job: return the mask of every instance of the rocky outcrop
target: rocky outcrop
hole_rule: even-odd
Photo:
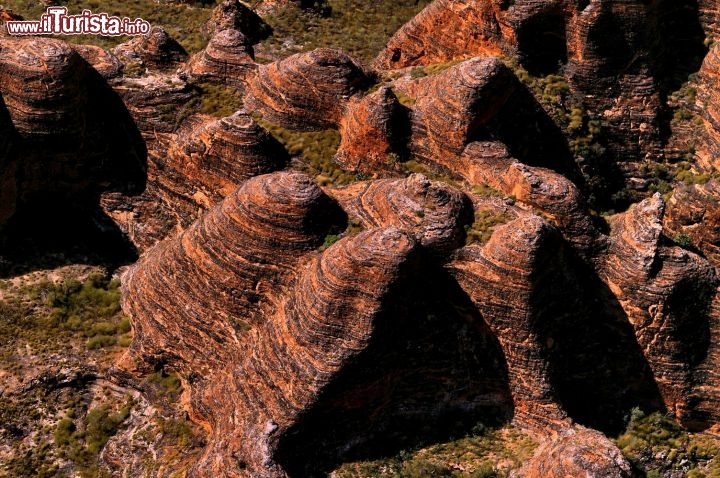
[[[344,237],[320,253],[314,252],[328,233],[345,228],[344,213],[305,176],[297,173],[276,173],[251,179],[181,235],[157,245],[124,278],[124,309],[133,319],[136,339],[120,365],[127,371],[148,371],[159,365],[179,373],[188,392],[188,412],[210,432],[209,444],[193,471],[201,476],[317,476],[344,457],[383,446],[402,447],[408,440],[407,430],[417,430],[422,437],[440,436],[468,426],[462,415],[492,419],[508,416],[510,405],[499,349],[485,325],[468,308],[467,300],[437,264],[436,257],[454,247],[463,231],[458,217],[467,208],[460,193],[416,175],[404,181],[382,181],[357,194],[343,191],[343,201],[355,208],[371,229]],[[421,225],[400,211],[414,206],[415,200],[438,211]],[[391,203],[371,209],[360,202],[381,198],[393,185],[399,189]],[[399,209],[386,218],[379,209]],[[387,224],[398,222],[407,232]],[[188,295],[177,301],[178,289]],[[462,315],[448,304],[467,310]],[[448,387],[463,392],[447,394]],[[444,220],[457,225],[447,229]],[[398,430],[390,425],[404,423]]]
[[[374,63],[381,70],[442,63],[471,56],[502,55],[513,58],[533,75],[559,74],[568,82],[574,102],[602,125],[602,134],[593,134],[594,150],[576,150],[577,158],[593,184],[601,184],[592,191],[606,201],[612,192],[628,187],[642,189],[647,186],[642,169],[643,161],[663,160],[668,127],[664,101],[666,95],[680,86],[677,79],[696,71],[705,52],[697,2],[688,1],[644,3],[619,1],[602,2],[540,1],[435,1],[397,32]],[[712,28],[713,7],[703,4],[699,6],[706,28]]]
[[[597,232],[585,209],[581,193],[573,183],[562,175],[548,169],[527,166],[512,158],[506,148],[497,142],[475,142],[468,145],[458,163],[464,166],[463,176],[474,184],[487,184],[506,194],[541,211],[583,252],[592,248]]]
[[[120,59],[108,51],[96,46],[90,45],[70,45],[86,62],[106,80],[111,80],[120,77],[123,73],[124,66]]]
[[[699,138],[692,138],[696,157],[699,164],[706,172],[720,169],[720,164],[717,159],[720,154],[720,98],[717,93],[720,82],[720,44],[716,44],[708,53],[698,74],[697,89],[697,102],[690,107],[702,118],[704,129]]]
[[[345,210],[351,215],[359,219],[365,228],[395,226],[412,233],[418,243],[430,250],[446,254],[460,247],[464,240],[464,227],[472,222],[472,209],[469,199],[460,192],[441,183],[431,181],[421,174],[414,174],[402,180],[380,180],[329,190],[329,194],[336,198]]]
[[[260,126],[243,110],[229,117],[220,119],[204,116],[196,116],[188,119],[178,131],[176,140],[169,146],[165,167],[178,172],[174,175],[165,173],[158,181],[162,182],[175,176],[182,180],[171,188],[177,191],[184,187],[195,186],[196,191],[187,190],[186,196],[196,198],[207,197],[207,202],[198,201],[206,210],[236,189],[244,180],[281,169],[289,159],[286,150],[269,133]]]
[[[715,320],[711,305],[719,283],[715,269],[699,256],[677,247],[667,247],[662,244],[662,221],[665,207],[661,195],[657,195],[631,207],[629,211],[612,221],[613,232],[607,258],[602,270],[606,281],[621,305],[634,329],[637,340],[652,370],[666,406],[680,420],[690,426],[700,426],[701,419],[694,413],[699,402],[695,371],[705,360],[711,341],[711,321]]]
[[[300,256],[319,246],[333,226],[332,201],[307,177],[298,173],[278,173],[252,179],[217,206],[183,234],[152,249],[140,263],[131,269],[124,281],[124,309],[133,317],[143,319],[134,321],[136,338],[123,363],[129,368],[160,363],[172,363],[186,378],[202,370],[223,369],[227,353],[232,353],[248,332],[266,321],[260,301],[269,307],[267,294],[283,284],[288,274],[292,274]],[[212,331],[207,328],[207,319],[210,315],[213,319]],[[181,290],[188,295],[183,300],[176,296]]]
[[[185,229],[196,220],[202,212],[210,209],[249,178],[281,169],[288,162],[288,154],[282,146],[244,111],[240,111],[232,116],[220,119],[202,115],[193,116],[184,121],[176,134],[155,137],[154,148],[149,154],[148,190],[141,196],[130,200],[120,195],[106,195],[103,199],[104,210],[114,219],[140,250],[144,250],[170,235],[173,231]]]
[[[417,102],[412,109],[412,133],[409,145],[411,153],[420,161],[443,168],[461,176],[473,184],[487,184],[547,214],[573,242],[583,249],[590,249],[595,230],[586,212],[582,196],[576,185],[564,176],[548,169],[528,166],[511,157],[508,147],[518,145],[512,136],[496,126],[498,122],[505,124],[510,117],[524,118],[522,99],[526,93],[513,74],[498,59],[490,57],[468,60],[412,87]],[[539,132],[546,117],[536,114],[526,118]],[[563,171],[563,161],[545,161]],[[491,137],[501,137],[506,144],[500,141],[481,141]],[[545,140],[549,143],[555,138],[548,130]],[[534,155],[526,155],[529,160],[538,161]]]
[[[341,51],[323,48],[306,53],[300,53],[274,63],[260,66],[256,77],[250,79],[245,100],[246,109],[258,111],[266,120],[290,129],[304,131],[333,128],[339,123],[350,97],[367,87],[370,81],[360,65],[350,57]]]
[[[211,17],[202,30],[206,35],[211,37],[219,32],[226,30],[233,30],[241,32],[246,38],[250,45],[255,44],[271,35],[272,30],[257,14],[242,2],[238,0],[224,0],[216,6]]]
[[[669,237],[679,241],[684,239],[703,253],[716,267],[720,267],[720,205],[717,198],[720,197],[720,184],[714,179],[703,185],[678,186],[668,201],[667,209],[664,219],[664,225]]]
[[[2,188],[8,204],[28,204],[40,197],[61,209],[71,203],[94,203],[101,191],[114,190],[126,193],[138,193],[145,185],[145,171],[146,151],[139,134],[126,109],[101,76],[72,48],[59,40],[28,38],[2,38],[0,42],[0,92],[3,102],[2,112],[3,146],[0,177],[8,189]]]
[[[420,84],[416,92],[416,103],[413,108],[412,121],[412,135],[410,141],[411,153],[423,161],[438,164],[451,171],[461,172],[463,168],[458,161],[467,144],[482,135],[484,126],[498,113],[515,88],[519,86],[513,74],[499,59],[492,57],[479,57],[459,64],[435,76]]]
[[[635,476],[632,466],[622,454],[623,453],[601,433],[581,427],[574,427],[563,430],[555,440],[550,440],[539,448],[534,456],[516,476],[527,478],[558,478],[588,476],[599,478],[630,478]]]
[[[245,79],[257,70],[258,65],[254,62],[254,53],[252,47],[244,34],[237,30],[227,29],[215,33],[210,40],[206,48],[193,56],[183,70],[181,76],[195,82],[208,82],[226,84],[243,88]]]
[[[171,133],[175,132],[183,118],[189,114],[188,103],[198,95],[198,91],[176,75],[169,73],[159,73],[135,78],[125,78],[113,83],[113,88],[126,106],[138,127],[148,141],[153,142],[158,133]]]
[[[261,326],[240,349],[240,359],[230,380],[216,385],[218,389],[205,391],[203,402],[215,404],[218,393],[230,394],[239,400],[226,410],[236,417],[233,424],[213,407],[213,433],[207,452],[197,469],[208,475],[222,472],[231,476],[281,477],[287,476],[275,459],[278,443],[298,421],[299,415],[309,408],[347,362],[358,356],[368,347],[374,332],[386,318],[382,313],[389,290],[402,274],[415,249],[414,240],[397,230],[390,228],[369,231],[341,241],[308,264],[297,284],[279,307],[278,315]],[[237,456],[246,466],[240,471]],[[236,435],[237,439],[227,440],[228,434]],[[293,374],[284,374],[283,370],[292,370]]]
[[[139,36],[114,48],[111,52],[125,64],[130,64],[137,68],[148,69],[154,71],[175,70],[179,64],[187,59],[187,53],[181,45],[175,40],[161,27],[156,26],[152,28],[150,32],[145,35]]]
[[[476,306],[501,344],[508,368],[510,388],[515,406],[515,420],[527,427],[543,430],[566,426],[567,415],[560,405],[553,384],[549,362],[545,358],[548,345],[545,335],[546,321],[555,319],[545,314],[552,308],[532,298],[543,294],[537,287],[541,284],[550,284],[557,279],[557,271],[553,265],[559,263],[560,236],[550,224],[535,215],[517,219],[497,229],[485,247],[474,246],[463,249],[450,265],[451,272]]]
[[[498,18],[503,1],[485,1],[439,0],[432,3],[400,29],[389,41],[385,49],[375,61],[375,65],[382,69],[393,69],[411,66],[446,62],[458,58],[473,56],[499,55],[507,42],[504,36],[509,29],[508,25],[503,25]]]
[[[720,9],[716,3],[711,0],[698,0],[698,6],[699,14],[702,25],[708,38],[713,39],[720,37]]]
[[[398,152],[402,148],[403,130],[407,128],[407,114],[390,88],[382,86],[375,92],[371,93],[360,99],[353,98],[346,107],[346,113],[340,121],[341,144],[334,158],[344,169],[369,173],[388,167],[399,158]]]

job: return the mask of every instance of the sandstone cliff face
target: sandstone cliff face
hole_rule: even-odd
[[[458,257],[450,266],[453,274],[471,299],[500,341],[508,366],[509,379],[515,407],[515,416],[517,421],[540,430],[562,425],[567,416],[558,402],[550,375],[549,364],[544,357],[547,344],[542,332],[546,319],[542,315],[546,310],[533,299],[533,295],[540,292],[536,289],[537,283],[550,283],[555,279],[552,264],[558,260],[559,236],[552,226],[537,216],[522,217],[499,228],[485,247],[468,247],[462,250]],[[538,274],[546,275],[536,283]]]
[[[451,283],[432,257],[441,257],[457,245],[468,206],[461,193],[419,176],[370,184],[367,190],[334,190],[351,213],[362,217],[370,230],[344,238],[321,253],[312,252],[329,232],[345,227],[344,213],[306,176],[296,173],[276,173],[251,179],[180,236],[155,246],[125,277],[124,309],[134,318],[136,339],[120,365],[129,371],[147,370],[159,364],[180,374],[189,392],[189,412],[211,432],[205,454],[193,470],[200,476],[317,476],[343,456],[375,449],[379,436],[396,447],[408,440],[402,430],[417,428],[425,435],[452,428],[462,413],[500,417],[508,415],[509,398],[495,340],[475,313],[456,314],[447,304],[462,300],[463,293]],[[419,222],[409,214],[416,207],[426,208],[429,217]],[[431,411],[430,432],[416,418]],[[172,291],[179,288],[189,293],[185,301],[174,300]],[[447,396],[447,384],[464,389],[462,394]],[[422,269],[436,279],[418,282]],[[382,205],[383,192],[392,192],[390,205]],[[213,331],[207,330],[207,314],[213,314]],[[399,429],[387,429],[391,423],[406,423]],[[388,218],[381,211],[394,212]]]
[[[717,94],[717,86],[720,82],[720,45],[715,45],[707,55],[698,74],[697,91],[697,102],[692,108],[703,120],[703,131],[698,141],[694,142],[696,151],[696,156],[700,165],[707,171],[717,170],[719,165],[716,158],[720,152],[720,99]]]
[[[464,239],[463,227],[472,223],[472,209],[470,201],[459,191],[438,182],[434,182],[419,174],[414,174],[403,180],[380,180],[327,191],[330,195],[336,198],[346,212],[360,220],[363,226],[367,228],[396,226],[411,233],[422,246],[441,253],[449,253],[461,246]]]
[[[112,53],[123,61],[123,63],[134,63],[134,67],[145,68],[157,71],[175,69],[179,64],[187,59],[187,53],[181,45],[175,40],[162,28],[157,26],[152,28],[148,34],[137,37],[113,49]]]
[[[413,108],[410,147],[414,155],[426,162],[436,162],[452,171],[459,171],[462,167],[457,161],[468,143],[482,135],[484,126],[498,113],[517,85],[513,73],[495,57],[484,58],[480,57],[462,63],[453,67],[421,84],[416,91],[416,103]]]
[[[205,26],[204,31],[209,37],[223,30],[235,30],[241,32],[247,39],[250,44],[254,44],[266,38],[271,32],[270,27],[252,10],[242,2],[238,0],[223,0],[214,8],[212,16]]]
[[[49,198],[66,205],[70,202],[92,203],[101,191],[139,192],[144,187],[146,152],[138,131],[121,102],[97,72],[74,50],[58,40],[2,38],[0,42],[0,94],[2,98],[3,157],[2,164],[3,195],[7,200],[6,204],[27,204],[41,198]],[[5,206],[4,217],[12,207]]]
[[[182,77],[197,82],[210,82],[230,85],[242,89],[247,79],[256,72],[258,65],[255,63],[253,45],[264,39],[271,33],[271,29],[254,11],[249,9],[245,4],[236,0],[224,0],[213,11],[213,15],[204,27],[204,34],[210,37],[207,47],[193,56],[180,72]]]
[[[677,79],[697,70],[704,54],[702,25],[711,29],[714,7],[704,4],[699,7],[703,25],[698,20],[698,5],[694,2],[654,2],[596,1],[586,2],[529,0],[516,2],[494,1],[436,1],[397,32],[374,63],[380,70],[447,62],[471,56],[501,55],[515,59],[532,74],[543,75],[558,73],[568,81],[573,97],[603,125],[598,144],[602,146],[602,158],[595,158],[592,152],[581,151],[577,153],[589,175],[600,175],[616,189],[643,183],[642,161],[663,159],[668,126],[664,95],[678,87]]]
[[[668,202],[664,224],[668,232],[668,237],[675,238],[685,236],[693,246],[697,247],[716,267],[720,266],[720,212],[717,198],[720,193],[720,186],[716,180],[711,180],[707,184],[682,187],[677,188]]]
[[[327,213],[332,206],[331,200],[308,178],[298,173],[281,173],[252,179],[222,202],[196,224],[174,240],[162,243],[150,251],[141,264],[132,269],[125,281],[125,308],[132,316],[145,317],[149,312],[154,317],[152,323],[136,323],[136,340],[127,355],[126,362],[142,365],[142,359],[156,364],[172,360],[175,367],[184,371],[185,378],[199,370],[218,367],[222,363],[225,348],[230,352],[240,342],[248,327],[255,327],[265,320],[257,305],[269,291],[281,284],[284,275],[290,274],[300,255],[320,245],[331,227]],[[183,277],[182,289],[188,292],[188,300],[177,300],[174,296],[179,284],[174,281]],[[208,314],[213,314],[213,331],[204,330]]]
[[[208,431],[209,443],[192,471],[198,476],[321,476],[340,461],[367,457],[467,432],[472,422],[508,422],[548,440],[521,476],[630,476],[629,465],[603,436],[573,423],[617,433],[631,407],[671,412],[687,429],[702,430],[717,424],[720,412],[720,315],[717,180],[675,189],[666,206],[658,194],[599,225],[584,205],[586,189],[560,128],[497,55],[511,55],[535,75],[561,71],[581,105],[606,123],[607,168],[634,179],[640,163],[661,158],[664,146],[664,96],[672,83],[669,72],[689,68],[683,60],[671,69],[666,51],[694,51],[694,25],[715,32],[715,6],[700,1],[701,23],[671,29],[693,11],[691,2],[438,0],[395,35],[374,66],[388,69],[470,58],[425,78],[400,77],[370,90],[377,76],[340,50],[320,49],[266,65],[254,64],[252,46],[268,34],[266,25],[240,1],[222,1],[208,24],[209,47],[189,60],[161,28],[109,51],[44,39],[0,39],[0,224],[39,198],[96,198],[104,190],[103,208],[146,255],[124,276],[124,309],[132,319],[135,338],[119,366],[137,376],[160,369],[177,372],[183,381],[187,412]],[[185,114],[197,80],[223,83],[246,91],[245,107],[292,131],[337,128],[343,137],[335,159],[346,170],[390,176],[406,158],[453,175],[461,189],[416,174],[321,189],[306,175],[286,171],[288,152],[243,110],[223,119]],[[717,51],[714,47],[700,70],[697,110],[705,132],[698,137],[698,171],[717,170]],[[484,244],[465,245],[466,233],[486,209],[509,217]],[[349,216],[367,230],[358,234],[346,229]],[[672,239],[694,247],[706,257],[672,244]],[[141,190],[147,177],[148,188],[138,199],[123,194]],[[470,191],[492,187],[490,200]],[[412,98],[401,105],[394,90]],[[668,38],[653,44],[657,34],[669,31]]]
[[[105,195],[102,206],[139,248],[145,250],[173,232],[190,226],[202,212],[211,208],[249,178],[281,169],[288,162],[288,155],[284,148],[244,111],[240,111],[230,117],[219,119],[201,115],[192,116],[185,121],[175,134],[163,136],[156,140],[149,156],[148,189],[142,196],[130,200],[120,195]]]
[[[631,478],[635,475],[631,465],[615,446],[601,433],[580,427],[565,430],[556,440],[549,442],[540,448],[533,459],[516,475],[527,478],[558,478],[586,476],[601,478]]]
[[[694,374],[705,359],[713,339],[711,335],[712,323],[717,319],[711,305],[717,292],[718,280],[715,269],[699,256],[677,247],[665,247],[660,243],[664,205],[658,194],[636,205],[613,223],[613,233],[603,273],[610,288],[618,299],[635,331],[638,342],[654,373],[655,379],[667,408],[680,420],[690,426],[708,426],[702,422],[709,417],[700,417],[695,413],[703,394]]]
[[[475,56],[496,55],[502,52],[508,42],[504,36],[511,33],[508,25],[503,25],[498,17],[502,6],[503,1],[493,1],[483,2],[475,1],[441,0],[432,3],[397,32],[390,40],[386,48],[375,61],[376,66],[385,69],[392,69],[425,64],[440,63],[464,56]]]
[[[311,52],[298,54],[268,65],[261,65],[256,76],[250,80],[244,105],[249,109],[258,111],[266,119],[281,126],[295,130],[313,130],[333,128],[338,124],[344,112],[344,108],[351,96],[368,86],[370,82],[362,68],[356,61],[341,51],[328,49],[318,49]]]
[[[254,53],[252,47],[244,34],[237,30],[227,29],[215,33],[210,40],[206,48],[192,57],[181,74],[184,77],[201,82],[205,81],[226,84],[242,88],[245,79],[256,71],[257,67],[254,61]]]
[[[339,128],[342,140],[334,159],[347,170],[371,173],[378,169],[386,168],[393,158],[399,158],[398,154],[402,148],[404,124],[407,120],[407,114],[390,88],[382,86],[375,92],[371,93],[360,99],[355,98],[349,102],[346,108],[346,113],[340,121]]]

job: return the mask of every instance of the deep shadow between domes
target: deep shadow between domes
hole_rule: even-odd
[[[540,329],[541,339],[546,342],[553,384],[560,402],[571,418],[581,424],[611,434],[617,434],[624,430],[631,408],[638,407],[647,412],[664,410],[663,400],[649,364],[636,338],[634,330],[616,297],[591,267],[584,263],[569,247],[565,247],[562,262],[563,274],[558,274],[552,285],[536,284],[532,300],[543,303],[547,319]]]
[[[83,83],[84,106],[81,111],[84,122],[81,137],[67,138],[50,132],[45,138],[25,137],[12,130],[12,140],[0,165],[13,171],[13,182],[16,188],[14,212],[0,227],[0,278],[40,269],[76,263],[105,265],[111,268],[137,260],[137,251],[117,226],[100,208],[100,194],[109,191],[130,195],[140,194],[145,189],[147,178],[147,150],[144,139],[124,103],[103,77],[81,58],[79,63],[84,70]]]
[[[276,458],[291,477],[321,477],[344,462],[392,456],[400,451],[467,436],[478,423],[494,427],[505,423],[512,417],[514,408],[510,393],[505,359],[496,337],[492,334],[470,299],[442,267],[427,259],[422,269],[392,291],[385,303],[389,305],[376,322],[376,328],[368,348],[357,356],[321,394],[314,405],[301,416],[296,425],[279,439]]]

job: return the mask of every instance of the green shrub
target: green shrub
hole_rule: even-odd
[[[679,246],[685,248],[692,248],[693,244],[691,238],[685,234],[678,234],[674,237],[673,241]]]
[[[72,437],[73,432],[76,430],[74,422],[68,418],[64,418],[57,423],[56,429],[54,433],[54,438],[56,446],[60,448],[63,447],[68,446]]]
[[[476,211],[475,220],[472,225],[465,226],[466,236],[466,245],[475,244],[485,244],[491,237],[495,228],[499,225],[507,223],[512,218],[506,214],[487,210]]]
[[[155,385],[160,395],[171,400],[177,400],[182,392],[182,384],[179,377],[173,373],[167,373],[163,371],[159,371],[148,376],[147,381],[150,383]]]

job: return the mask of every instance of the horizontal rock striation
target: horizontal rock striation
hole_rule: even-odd
[[[502,24],[499,18],[501,1],[486,1],[439,0],[432,3],[395,33],[373,64],[381,69],[393,69],[411,66],[446,62],[460,57],[473,56],[499,55],[507,43],[505,36],[509,31],[508,25]]]
[[[106,80],[111,80],[120,77],[123,73],[123,63],[114,55],[108,51],[96,46],[90,45],[70,45],[86,62]]]
[[[449,253],[461,246],[464,240],[464,227],[472,222],[472,206],[468,198],[459,191],[449,187],[442,183],[431,181],[421,174],[413,174],[402,180],[379,180],[328,191],[342,206],[349,214],[359,219],[366,228],[396,226],[413,234],[416,240],[423,246],[434,252],[441,253]]]
[[[206,391],[203,398],[213,412],[213,432],[207,452],[196,469],[207,475],[221,473],[232,476],[279,477],[287,475],[273,458],[278,444],[303,411],[307,409],[346,363],[361,353],[368,345],[379,321],[392,319],[382,314],[385,299],[391,286],[401,277],[403,267],[411,258],[416,244],[410,237],[393,228],[373,230],[342,240],[305,266],[299,281],[279,308],[278,314],[250,335],[239,351],[242,358],[234,367],[228,381],[217,383],[218,388]],[[219,396],[234,397],[223,413],[217,408]],[[242,471],[237,465],[238,459],[245,465]],[[234,417],[233,422],[227,420],[227,413]]]
[[[125,64],[154,71],[175,70],[180,63],[185,61],[188,56],[184,48],[161,27],[156,26],[151,29],[149,33],[135,38],[114,48],[111,52]]]
[[[720,184],[714,179],[703,185],[680,186],[675,189],[668,201],[664,222],[669,237],[679,241],[685,237],[695,247],[716,267],[720,267],[720,206],[717,199],[720,195]]]
[[[406,134],[408,116],[406,111],[400,104],[391,89],[382,85],[376,92],[371,93],[360,99],[354,99],[346,106],[346,113],[340,121],[341,144],[334,158],[344,169],[369,173],[373,172],[378,169],[389,168],[393,162],[397,162],[400,153],[403,148],[402,143]]]
[[[720,98],[717,93],[720,82],[720,44],[713,47],[706,57],[698,74],[697,89],[697,104],[689,106],[702,118],[704,130],[694,143],[695,147],[695,155],[699,164],[704,170],[709,171],[720,169],[720,162],[716,159],[720,154]]]
[[[550,224],[535,215],[519,218],[498,228],[485,247],[466,247],[449,266],[452,274],[480,312],[501,344],[508,367],[509,381],[515,407],[515,420],[523,425],[540,431],[566,426],[567,414],[560,404],[552,379],[550,364],[547,359],[546,321],[555,319],[547,313],[552,309],[535,298],[544,295],[540,288],[546,288],[558,278],[555,265],[559,263],[560,236]]]
[[[245,106],[250,110],[259,112],[267,120],[289,129],[305,131],[333,128],[339,123],[344,113],[344,109],[351,96],[369,86],[370,82],[362,67],[353,59],[339,50],[322,48],[306,53],[300,53],[270,64],[260,66],[256,77],[250,80],[246,91]]]
[[[55,143],[77,143],[82,135],[83,111],[87,104],[87,99],[81,87],[86,73],[85,62],[73,49],[61,41],[44,39],[31,41],[9,38],[2,40],[2,49],[0,49],[0,80],[2,84],[2,94],[16,130],[23,137],[39,140],[55,138]]]
[[[517,475],[526,478],[563,478],[571,476],[591,476],[599,478],[630,478],[635,476],[632,466],[613,443],[601,433],[581,427],[573,427],[562,431],[556,439],[550,440],[539,448],[534,456]]]
[[[72,48],[59,40],[31,38],[1,38],[0,43],[0,94],[2,98],[1,124],[4,139],[0,177],[7,188],[3,192],[9,204],[28,204],[39,200],[46,203],[42,208],[49,209],[68,207],[69,203],[92,204],[100,192],[110,190],[132,193],[140,192],[145,186],[146,150],[139,133],[127,110],[101,76]]]
[[[265,39],[272,33],[272,29],[252,10],[242,2],[238,0],[222,0],[214,9],[211,17],[203,28],[203,33],[210,37],[224,30],[235,30],[242,33],[246,37],[249,44],[255,44]]]
[[[610,247],[602,272],[610,288],[623,308],[652,370],[666,406],[682,423],[696,427],[703,421],[694,413],[699,401],[695,371],[706,358],[710,344],[715,340],[711,336],[713,316],[712,301],[719,284],[715,269],[699,256],[683,249],[663,246],[661,242],[663,216],[665,208],[662,198],[658,194],[631,207],[628,212],[614,219]]]
[[[204,211],[208,210],[232,192],[247,179],[282,169],[289,161],[287,152],[272,136],[242,110],[229,117],[218,119],[203,115],[195,115],[184,121],[176,134],[156,136],[154,147],[149,156],[148,189],[141,197],[129,198],[116,194],[103,196],[103,207],[139,249],[144,251],[173,232],[190,226]]]
[[[281,169],[289,160],[288,154],[280,143],[250,117],[246,112],[241,110],[233,115],[219,120],[208,116],[195,116],[186,121],[178,131],[176,139],[170,146],[167,153],[167,166],[177,170],[190,182],[196,181],[210,190],[212,195],[224,197],[231,193],[236,187],[247,179]]]
[[[267,295],[291,276],[300,256],[320,245],[334,224],[333,203],[309,178],[299,173],[275,173],[250,180],[177,238],[161,243],[150,251],[141,262],[129,271],[124,282],[124,310],[136,319],[134,323],[136,337],[123,362],[127,368],[151,364],[168,363],[187,377],[201,370],[224,368],[225,361],[243,339],[248,329],[256,327],[265,320],[259,303],[268,301]],[[181,291],[187,295],[181,300],[176,294]],[[212,316],[212,327],[208,328],[208,320]]]
[[[215,33],[204,50],[194,55],[183,69],[180,76],[195,82],[210,82],[230,85],[242,88],[247,78],[256,72],[258,66],[254,60],[254,51],[245,35],[238,30],[226,29]]]
[[[174,133],[187,110],[188,103],[199,94],[196,90],[176,75],[169,73],[159,73],[137,78],[123,78],[113,82],[113,88],[126,106],[143,135],[148,142],[153,143],[158,133]]]
[[[464,166],[463,176],[474,184],[487,184],[541,211],[558,226],[565,236],[581,250],[587,251],[593,247],[597,232],[585,210],[583,198],[578,188],[569,180],[562,175],[548,169],[527,166],[512,158],[507,150],[502,144],[495,142],[474,142],[467,146],[459,163]]]
[[[513,74],[499,59],[492,57],[486,58],[480,57],[459,64],[433,77],[420,85],[416,93],[416,101],[412,111],[412,134],[409,146],[413,155],[423,161],[438,164],[449,170],[460,172],[463,166],[457,162],[466,146],[483,133],[483,128],[500,110],[515,88],[519,86]]]

